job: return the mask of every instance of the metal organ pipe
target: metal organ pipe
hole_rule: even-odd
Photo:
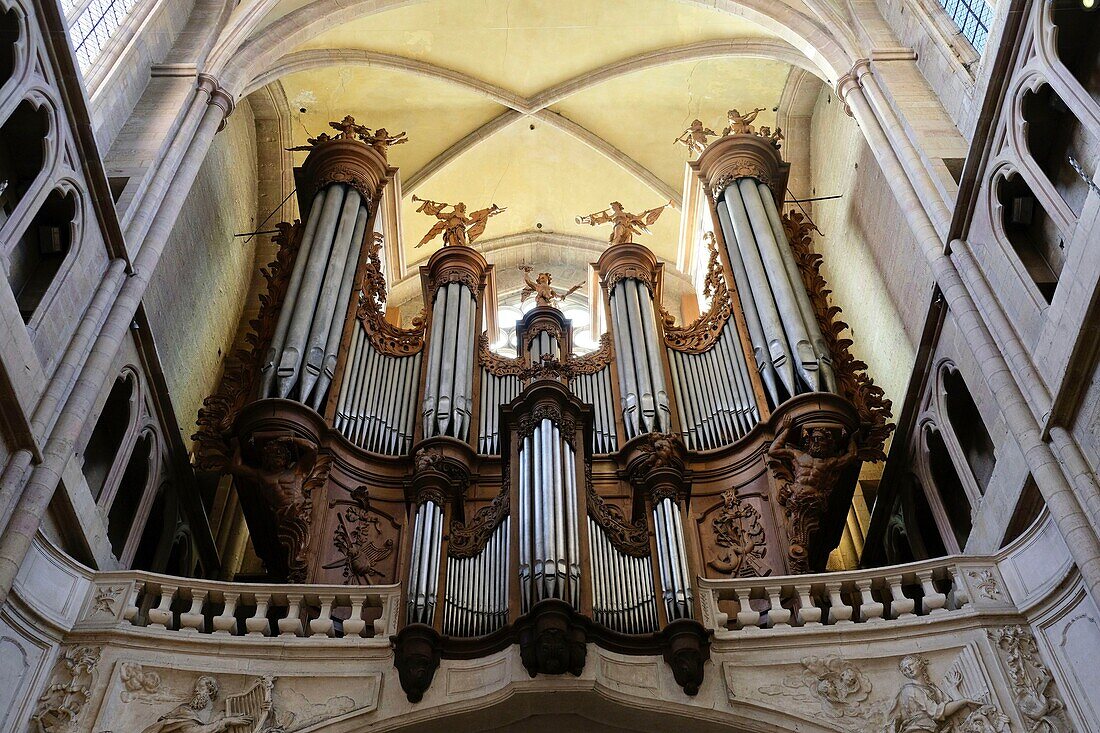
[[[593,614],[597,622],[622,633],[635,634],[655,632],[658,626],[656,599],[652,582],[652,560],[649,556],[635,557],[618,551],[611,542],[605,530],[592,518],[588,517],[590,552],[593,577]]]
[[[633,278],[625,278],[616,283],[611,294],[611,306],[624,419],[628,440],[642,433],[666,431],[671,424],[663,367],[659,359],[656,327],[652,298],[646,285]]]
[[[505,517],[491,535],[485,546],[479,554],[465,558],[448,558],[448,575],[446,597],[446,609],[443,627],[444,633],[452,636],[473,637],[486,635],[503,627],[507,621],[508,609],[508,548],[510,533],[510,517]]]
[[[592,453],[597,454],[607,454],[617,451],[617,437],[614,419],[613,396],[611,388],[610,367],[605,367],[593,373],[574,375],[570,382],[570,389],[581,401],[593,407],[593,436]]]
[[[408,622],[432,624],[436,602],[443,514],[441,506],[430,500],[422,503],[418,508],[415,516],[413,536],[413,552],[409,578],[408,601]]]
[[[429,369],[422,412],[424,436],[431,437],[443,435],[465,440],[468,435],[472,403],[471,395],[474,341],[473,337],[476,308],[474,297],[469,288],[459,282],[449,282],[437,288],[434,298],[429,349]]]
[[[687,565],[683,532],[679,507],[673,498],[665,497],[658,502],[653,511],[660,572],[662,580],[662,594],[669,620],[692,617],[692,596]]]

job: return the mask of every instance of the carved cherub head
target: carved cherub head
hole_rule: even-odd
[[[614,200],[611,204],[611,209],[616,213],[621,213],[624,211],[623,206],[620,202]]]
[[[453,205],[454,211],[456,214],[463,215],[466,213],[466,206],[464,202],[459,202]]]

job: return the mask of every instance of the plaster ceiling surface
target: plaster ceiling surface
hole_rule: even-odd
[[[774,41],[766,31],[735,15],[681,0],[556,0],[431,0],[404,4],[330,28],[293,51],[324,52],[320,65],[281,77],[290,108],[294,145],[328,129],[328,122],[350,114],[367,126],[407,131],[409,142],[390,149],[390,163],[400,168],[404,191],[401,214],[403,247],[409,265],[426,258],[439,244],[413,249],[433,221],[417,212],[411,195],[447,202],[465,201],[470,211],[495,203],[509,210],[490,221],[485,237],[494,238],[539,230],[606,240],[607,230],[575,224],[574,217],[605,208],[614,199],[636,213],[680,197],[688,151],[672,141],[694,117],[720,131],[727,109],[767,108],[756,124],[774,125],[774,114],[791,66],[783,61],[732,56],[688,61],[675,55],[610,75],[599,72],[626,59],[708,41]],[[670,207],[642,241],[668,263],[675,259],[680,211]],[[539,112],[529,101],[568,80],[571,93]],[[305,5],[304,0],[285,0],[273,11],[276,16]],[[494,98],[481,86],[505,91]]]

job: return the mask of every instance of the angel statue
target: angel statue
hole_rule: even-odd
[[[355,122],[355,118],[350,115],[346,115],[340,122],[329,122],[329,126],[338,131],[337,139],[363,139],[371,135],[370,128]]]
[[[743,115],[735,108],[728,111],[727,115],[729,124],[723,131],[723,136],[733,134],[755,134],[755,129],[751,123],[755,120],[758,114],[764,110],[764,108],[757,108]]]
[[[407,133],[404,131],[391,135],[385,127],[376,130],[373,134],[369,134],[363,137],[363,141],[385,156],[389,147],[408,142]]]
[[[518,268],[524,272],[525,286],[521,293],[521,302],[525,302],[533,293],[535,297],[537,306],[547,306],[556,307],[554,300],[563,301],[586,284],[584,280],[563,293],[551,287],[552,275],[547,272],[540,273],[533,282],[529,276],[532,271],[530,266],[522,265]]]
[[[442,233],[444,246],[468,246],[484,233],[488,218],[504,212],[506,208],[499,207],[494,203],[491,207],[479,210],[467,215],[465,202],[454,203],[450,212],[442,211],[451,204],[422,199],[413,195],[412,200],[422,205],[415,211],[431,216],[435,216],[438,220],[420,242],[415,247],[420,247]]]
[[[625,211],[621,203],[616,201],[611,203],[610,208],[584,216],[578,216],[575,220],[577,224],[588,224],[594,226],[609,223],[614,224],[609,240],[612,245],[632,242],[634,235],[650,233],[648,227],[655,223],[665,208],[673,204],[672,200],[659,207],[644,211],[640,214],[635,214]]]
[[[674,142],[682,144],[692,152],[697,153],[701,153],[705,148],[707,144],[709,136],[715,136],[717,133],[711,129],[704,126],[700,119],[694,119],[691,124]]]

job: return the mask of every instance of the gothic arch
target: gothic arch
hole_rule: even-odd
[[[926,500],[931,510],[943,544],[948,554],[961,554],[972,527],[972,506],[956,465],[947,448],[940,425],[932,415],[926,414],[918,421],[914,461],[919,485],[923,488]]]
[[[0,111],[4,108],[24,77],[27,69],[28,50],[26,16],[18,5],[0,1]]]
[[[19,161],[29,168],[20,174],[27,180],[18,184],[24,188],[18,195],[18,199],[5,207],[10,209],[6,220],[0,225],[0,242],[7,243],[13,241],[13,233],[23,231],[27,221],[45,196],[59,156],[58,152],[60,135],[57,120],[57,110],[55,104],[41,89],[31,89],[25,93],[21,100],[0,125],[0,139],[14,142],[16,148],[33,147],[35,142],[40,140],[41,159]],[[37,121],[42,128],[36,129],[30,125]],[[38,167],[36,171],[30,172],[29,167]],[[13,165],[17,163],[13,158]]]
[[[955,465],[956,472],[965,487],[971,506],[978,507],[985,493],[996,461],[994,445],[963,375],[955,363],[947,358],[936,364],[934,388],[934,399],[946,446]]]
[[[83,452],[84,473],[94,500],[105,511],[109,510],[118,484],[135,442],[140,434],[144,410],[144,389],[138,368],[128,364],[121,369],[112,386]],[[120,411],[125,408],[124,428],[120,431],[111,422],[121,417]],[[90,458],[92,470],[88,470]]]

